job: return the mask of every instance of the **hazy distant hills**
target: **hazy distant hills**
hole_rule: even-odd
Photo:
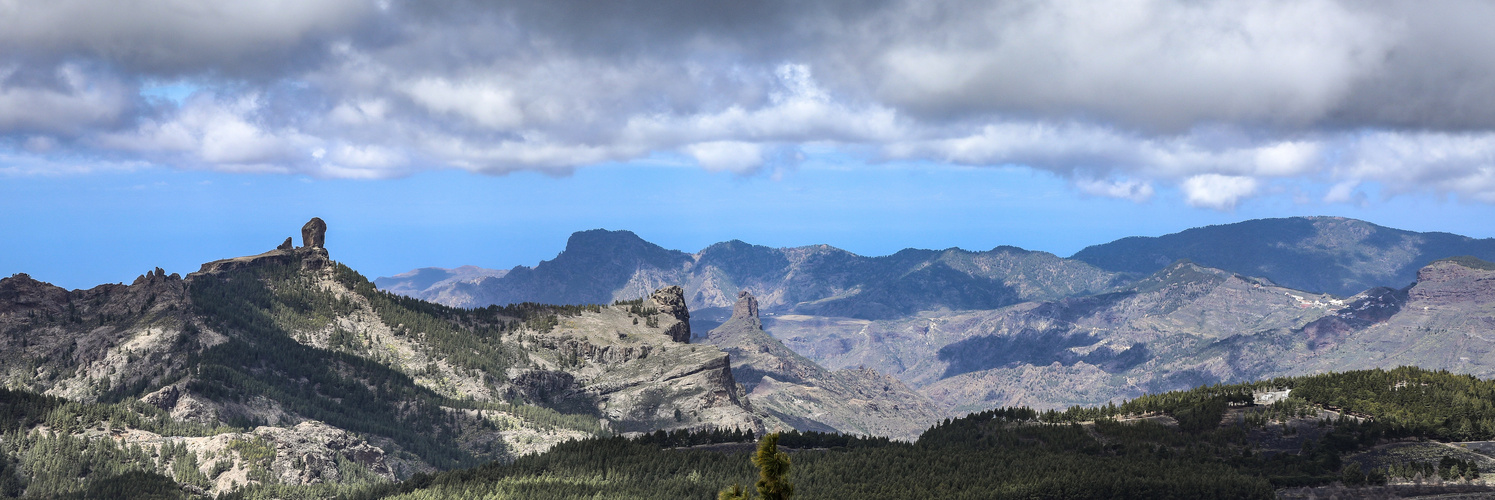
[[[1481,273],[1482,260],[1435,261],[1462,254],[1495,258],[1495,240],[1397,230],[1351,219],[1312,217],[1259,220],[1193,229],[1157,238],[1128,238],[1088,248],[1069,259],[1007,246],[984,251],[910,249],[883,257],[865,257],[824,245],[776,249],[734,241],[719,243],[693,254],[663,249],[623,230],[576,233],[558,258],[468,284],[467,305],[545,300],[566,303],[598,302],[635,296],[668,283],[684,285],[698,335],[726,320],[733,296],[746,289],[763,301],[763,328],[791,350],[828,370],[866,367],[895,377],[941,405],[962,411],[1018,404],[1046,407],[1093,404],[1150,392],[1289,374],[1408,364],[1486,375],[1495,374],[1485,338],[1495,319],[1480,291],[1495,285],[1463,273]],[[1419,292],[1437,287],[1473,298],[1436,305]],[[432,286],[414,296],[457,297],[462,288]],[[1439,279],[1452,268],[1457,278]]]
[[[1150,274],[1180,259],[1242,275],[1261,277],[1288,288],[1347,297],[1377,286],[1401,288],[1415,280],[1417,269],[1435,260],[1462,255],[1495,260],[1495,239],[1476,239],[1448,233],[1406,231],[1338,217],[1299,217],[1257,220],[1191,229],[1159,237],[1131,237],[1085,248],[1068,259],[1004,245],[987,251],[906,249],[888,256],[866,257],[825,245],[775,249],[736,240],[714,244],[694,254],[662,248],[626,231],[589,230],[573,234],[557,258],[505,271],[466,266],[453,270],[425,268],[374,281],[383,290],[457,307],[533,302],[561,304],[603,303],[638,297],[662,286],[678,284],[687,288],[690,308],[720,322],[735,299],[738,291],[751,290],[771,312],[889,320],[922,311],[992,309],[1031,300],[1045,300],[1101,292]]]
[[[1020,404],[1044,407],[1097,404],[1124,397],[1217,383],[1326,372],[1409,365],[1486,377],[1495,376],[1495,264],[1471,259],[1447,259],[1422,268],[1414,285],[1400,290],[1376,288],[1346,299],[1278,287],[1265,281],[1181,261],[1120,291],[978,311],[928,312],[900,319],[875,321],[795,315],[769,317],[765,327],[790,348],[828,368],[868,367],[897,377],[935,401],[961,411]]]
[[[731,308],[739,291],[750,290],[768,311],[885,320],[932,309],[991,309],[1028,300],[1040,300],[1101,291],[1117,284],[1117,275],[1081,262],[1007,246],[986,251],[906,249],[890,256],[866,257],[825,245],[790,248],[772,248],[735,241],[714,244],[695,254],[661,248],[627,231],[590,230],[572,234],[561,254],[532,268],[520,265],[502,275],[472,280],[431,279],[424,270],[376,280],[381,289],[459,307],[530,302],[565,304],[605,303],[638,297],[662,286],[678,284],[688,289],[687,300],[693,311]]]
[[[1199,264],[1245,275],[1264,277],[1284,286],[1302,290],[1348,296],[1378,286],[1401,288],[1415,280],[1418,269],[1434,260],[1467,254],[1487,260],[1495,259],[1495,239],[1476,239],[1448,233],[1432,232],[1423,233],[1389,228],[1358,220],[1335,217],[1295,217],[1257,220],[1196,228],[1158,237],[1130,237],[1086,248],[1070,257],[1112,272],[1149,274],[1179,259],[1189,259]]]

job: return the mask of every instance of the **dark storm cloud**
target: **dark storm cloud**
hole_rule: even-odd
[[[1451,193],[1495,203],[1495,105],[1488,97],[1495,88],[1494,7],[1484,2],[1194,1],[824,1],[820,2],[644,1],[399,2],[394,0],[49,2],[0,1],[0,135],[28,169],[47,168],[49,155],[97,156],[101,165],[144,161],[193,168],[298,173],[331,177],[389,177],[437,167],[499,173],[522,169],[557,170],[678,153],[708,169],[749,172],[805,143],[876,152],[882,156],[980,165],[1019,164],[1063,174],[1083,192],[1141,200],[1153,195],[1155,182],[1178,187],[1193,205],[1225,209],[1281,180],[1321,186],[1325,202],[1350,200],[1364,181],[1386,185],[1388,191]],[[188,97],[163,101],[161,88],[187,89]]]

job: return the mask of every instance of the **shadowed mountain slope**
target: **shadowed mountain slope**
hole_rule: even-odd
[[[1131,237],[1085,248],[1070,257],[1112,272],[1149,274],[1179,259],[1188,259],[1203,265],[1244,275],[1264,277],[1283,286],[1301,290],[1347,296],[1375,287],[1401,288],[1415,280],[1419,268],[1435,260],[1462,255],[1469,255],[1488,260],[1495,259],[1495,239],[1476,239],[1448,233],[1432,232],[1423,233],[1389,228],[1358,220],[1335,217],[1296,217],[1252,220],[1238,223],[1195,228],[1159,237]]]

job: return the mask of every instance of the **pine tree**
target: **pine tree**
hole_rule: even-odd
[[[749,497],[747,491],[743,488],[741,484],[733,484],[733,486],[721,490],[718,495],[718,500],[748,500]]]
[[[760,478],[756,484],[757,490],[764,500],[787,500],[793,496],[793,486],[787,479],[790,467],[790,461],[787,454],[778,450],[777,445],[780,435],[775,433],[764,436],[757,450],[751,461],[760,468]]]

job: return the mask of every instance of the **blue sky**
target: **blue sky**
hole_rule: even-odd
[[[1050,1],[798,0],[418,2],[407,0],[197,1],[188,10],[175,0],[60,0],[18,4],[0,16],[0,203],[5,212],[0,273],[26,272],[71,288],[128,280],[155,266],[186,273],[202,262],[269,249],[313,215],[328,220],[332,255],[374,277],[426,266],[534,264],[559,252],[568,233],[591,228],[628,229],[666,247],[691,251],[728,238],[775,246],[826,243],[871,256],[910,247],[983,249],[1006,244],[1067,255],[1089,244],[1253,218],[1324,214],[1354,217],[1389,226],[1487,237],[1495,189],[1495,53],[1495,4],[1480,1],[1194,0]]]
[[[835,161],[809,161],[781,172],[749,176],[710,172],[668,161],[586,167],[567,177],[525,172],[489,177],[456,171],[430,172],[389,180],[314,179],[303,176],[268,174],[253,175],[154,168],[104,174],[10,177],[0,188],[0,209],[23,216],[6,218],[0,228],[8,237],[0,245],[0,274],[26,273],[67,288],[86,288],[105,282],[126,282],[156,266],[185,275],[209,260],[268,251],[287,236],[297,236],[304,221],[316,215],[329,222],[328,245],[332,256],[373,278],[427,266],[450,267],[467,264],[498,268],[534,264],[560,252],[570,232],[595,228],[626,229],[665,247],[694,252],[712,243],[733,239],[777,247],[826,243],[866,255],[884,255],[906,247],[986,249],[1007,244],[1066,256],[1086,246],[1132,235],[1160,235],[1199,225],[1227,223],[1251,218],[1325,214],[1354,217],[1405,229],[1446,231],[1491,238],[1490,206],[1422,196],[1404,196],[1365,205],[1294,202],[1289,195],[1255,198],[1228,212],[1186,207],[1177,191],[1164,191],[1143,202],[1084,194],[1054,175],[1022,167],[988,168],[928,165],[870,165],[838,157]]]

